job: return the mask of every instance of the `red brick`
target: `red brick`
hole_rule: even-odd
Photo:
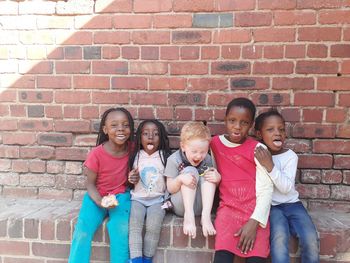
[[[80,118],[80,107],[78,106],[64,106],[63,111],[63,117],[66,118],[76,119]]]
[[[157,107],[156,110],[156,116],[158,119],[165,120],[171,120],[175,117],[173,115],[174,111],[172,107]]]
[[[194,12],[207,12],[214,11],[214,0],[195,0],[191,1],[183,0],[174,0],[173,3],[173,11],[178,12],[187,12],[185,11]]]
[[[294,9],[296,6],[296,0],[260,0],[258,3],[258,9]]]
[[[167,103],[167,94],[156,92],[149,92],[145,93],[140,92],[136,93],[131,93],[131,97],[130,99],[132,104],[137,105],[137,104],[150,105],[166,105]]]
[[[270,12],[244,12],[242,13],[236,13],[234,17],[234,22],[235,26],[240,27],[250,27],[255,26],[253,27],[262,26],[267,26],[271,25],[272,21],[272,13]]]
[[[337,123],[342,123],[346,120],[347,114],[346,110],[344,109],[327,109],[326,112],[326,122]]]
[[[33,159],[37,158],[42,159],[50,159],[54,157],[54,149],[49,147],[44,147],[40,146],[42,147],[21,147],[20,150],[20,158],[27,159]]]
[[[79,132],[83,133],[90,132],[90,122],[88,121],[75,121],[57,120],[54,122],[55,126],[55,131],[60,132]]]
[[[127,74],[128,72],[128,66],[127,62],[113,61],[93,61],[92,64],[92,73],[95,74]]]
[[[13,256],[9,257],[4,257],[4,261],[1,262],[6,263],[45,263],[45,260],[43,259],[38,259],[26,258],[28,257],[24,258],[11,257]],[[58,263],[57,261],[56,263]]]
[[[29,165],[28,161],[22,160],[13,160],[12,163],[12,171],[17,172],[28,172],[29,170]]]
[[[228,87],[228,80],[224,78],[192,78],[188,80],[188,90],[204,91],[217,90],[226,90]]]
[[[246,43],[251,41],[251,34],[250,30],[246,29],[221,29],[223,30],[214,31],[214,35],[213,40],[214,43]]]
[[[293,62],[285,61],[277,61],[275,62],[255,62],[253,66],[253,73],[256,74],[289,74],[293,73],[293,71],[294,67]]]
[[[36,77],[34,76],[21,76],[19,79],[18,76],[6,76],[2,77],[2,84],[4,87],[19,88],[23,89],[34,88],[36,83]]]
[[[55,101],[56,103],[69,104],[85,104],[90,103],[91,99],[90,96],[90,92],[80,91],[70,90],[72,91],[56,91],[55,94]]]
[[[322,183],[327,184],[337,184],[341,183],[343,178],[342,176],[342,172],[338,170],[324,170],[322,173]]]
[[[245,93],[239,93],[235,92],[234,94],[232,93],[228,94],[222,93],[212,93],[208,94],[208,105],[216,105],[217,107],[221,106],[226,107],[227,105],[232,99],[240,97],[247,97],[247,94]]]
[[[334,93],[324,93],[320,92],[310,93],[301,92],[299,93],[295,93],[294,96],[294,105],[297,106],[334,106],[335,102],[335,100]]]
[[[343,182],[345,184],[350,185],[350,171],[348,170],[349,171],[344,170],[343,173],[343,179],[344,177]]]
[[[186,31],[173,31],[172,34],[172,43],[179,44],[187,44],[196,43],[201,44],[210,43],[211,41],[211,35],[212,35],[210,31],[190,30]]]
[[[350,74],[350,60],[342,60],[341,65],[341,73],[344,74]]]
[[[183,60],[195,60],[199,59],[199,47],[191,46],[184,46],[180,48],[180,58]]]
[[[103,31],[99,32],[95,32],[94,35],[94,44],[126,44],[130,43],[130,32],[124,31],[109,32],[107,31]]]
[[[2,143],[5,144],[28,145],[33,145],[36,141],[36,137],[34,133],[25,133],[21,132],[23,133],[3,133],[2,136]]]
[[[57,44],[68,45],[91,45],[93,37],[92,32],[82,31],[77,31],[67,39],[67,35],[66,32],[57,35]]]
[[[221,54],[222,58],[227,59],[238,59],[240,58],[241,48],[239,45],[228,45],[230,46],[224,45],[226,46],[221,46]]]
[[[0,243],[0,254],[5,255],[21,255],[25,256],[26,255],[28,256],[30,252],[30,242],[14,241],[1,240]]]
[[[350,141],[338,140],[314,140],[313,145],[313,151],[316,153],[331,153],[346,154],[350,154]]]
[[[285,57],[288,58],[304,58],[305,56],[305,52],[306,48],[305,45],[286,45],[285,48]]]
[[[12,146],[0,145],[0,157],[7,158],[18,158],[19,156],[19,147],[17,146]]]
[[[68,47],[64,47],[64,58],[68,60],[68,59],[77,60],[81,60],[83,56],[83,49],[81,47],[75,46],[66,46]]]
[[[23,102],[36,103],[40,102],[45,103],[51,103],[53,100],[53,92],[51,91],[31,91],[27,90],[29,91],[20,91],[18,95],[19,99],[19,101]]]
[[[16,97],[17,92],[13,90],[5,90],[0,93],[0,102],[16,102],[16,99],[17,95]]]
[[[320,10],[319,13],[319,23],[322,24],[338,24],[340,23],[345,24],[349,24],[350,22],[350,11],[346,10]]]
[[[302,183],[313,184],[319,184],[321,181],[321,174],[320,170],[302,170],[301,175],[301,181]]]
[[[45,105],[45,113],[46,117],[51,118],[62,118],[63,116],[62,106],[47,105],[46,107]]]
[[[177,121],[184,121],[191,120],[193,115],[193,113],[192,109],[186,108],[182,108],[176,107],[174,113],[174,119]]]
[[[311,11],[298,11],[293,10],[289,11],[276,11],[274,14],[274,24],[277,25],[312,25],[316,24],[316,13]]]
[[[339,26],[338,28],[334,27],[304,27],[298,29],[298,40],[301,41],[310,41],[314,42],[329,41],[339,41],[341,37],[341,29]]]
[[[337,239],[337,235],[332,233],[321,233],[320,236],[320,254],[323,255],[329,255],[336,256],[336,249]]]
[[[341,106],[350,106],[350,94],[344,93],[343,94],[339,94],[339,98],[338,105]]]
[[[27,116],[26,111],[26,107],[23,105],[10,105],[10,108],[11,116],[16,117],[25,117]]]
[[[0,120],[0,130],[3,131],[11,131],[11,130],[13,131],[18,129],[17,122],[16,120],[8,120],[2,119],[4,120]]]
[[[338,127],[337,136],[335,137],[342,138],[350,138],[350,126],[345,124],[346,125],[338,125]]]
[[[264,58],[271,59],[279,59],[283,58],[284,52],[284,47],[279,45],[275,45],[273,46],[264,46]]]
[[[225,75],[238,74],[245,74],[250,73],[250,63],[246,62],[226,61],[224,62],[212,62],[211,67],[212,74],[221,74]]]
[[[258,29],[253,29],[253,36],[255,42],[294,42],[296,33],[294,28],[256,28]]]
[[[141,47],[141,59],[144,60],[159,60],[159,47],[154,47],[144,46],[146,47]]]
[[[309,124],[302,124],[298,123],[294,125],[292,133],[293,137],[312,138],[334,138],[335,136],[335,131],[336,127],[333,125],[329,125]]]
[[[70,245],[68,244],[63,244],[45,243],[33,242],[32,245],[32,252],[34,256],[48,257],[51,258],[68,258]]]
[[[334,163],[333,168],[338,169],[350,169],[350,157],[345,155],[345,156],[340,155],[336,155],[335,157],[334,155]]]
[[[47,53],[47,58],[50,59],[63,59],[64,57],[64,48],[60,47],[56,48],[48,54]]]
[[[11,167],[11,160],[5,159],[0,159],[0,171],[9,171]]]
[[[38,88],[58,89],[66,89],[71,88],[71,77],[61,76],[38,76],[37,79],[37,84]]]
[[[55,146],[72,146],[72,143],[73,139],[72,134],[56,133],[42,133],[38,134],[38,144],[42,145]]]
[[[115,28],[118,29],[139,29],[150,28],[152,24],[152,16],[148,15],[115,15],[113,19],[113,23]]]
[[[9,197],[13,197],[18,198],[18,197],[25,198],[36,198],[37,196],[37,188],[35,187],[27,187],[27,186],[22,188],[17,186],[11,187],[4,186],[2,194],[5,196]]]
[[[217,59],[219,57],[220,51],[220,47],[216,46],[202,46],[201,49],[201,58],[202,60],[207,59]]]
[[[337,1],[321,0],[298,0],[297,3],[297,8],[300,9],[310,9],[335,8],[340,7],[343,5],[343,1],[335,0]]]
[[[19,63],[19,73],[24,74],[52,74],[53,72],[53,62],[47,61],[43,61],[34,63],[29,61],[24,61]]]
[[[291,108],[287,108],[283,107],[285,108],[281,109],[281,113],[284,118],[287,122],[300,122],[301,120],[301,113],[299,109]]]
[[[331,46],[331,51],[330,53],[331,57],[349,58],[350,58],[350,45],[348,44],[336,44]]]
[[[187,82],[185,78],[168,77],[166,78],[160,77],[162,78],[153,78],[149,79],[149,89],[152,90],[165,90],[163,91],[172,90],[184,90],[186,86],[186,82]]]
[[[165,14],[167,15],[154,15],[153,18],[153,27],[156,28],[190,28],[192,25],[192,15],[188,14],[178,14],[174,15],[170,14]]]
[[[306,122],[314,122],[321,123],[323,119],[323,110],[317,109],[303,109],[303,121]]]
[[[251,10],[255,9],[255,0],[247,0],[243,1],[237,0],[219,0],[215,1],[215,10],[218,11],[231,11],[238,10],[236,11],[247,10]]]
[[[138,44],[169,44],[170,42],[170,32],[168,31],[135,31],[132,33],[132,37],[133,43]]]
[[[307,50],[307,56],[313,58],[323,58],[327,57],[328,51],[328,47],[326,45],[322,44],[309,44]]]
[[[102,49],[102,58],[105,59],[115,59],[120,57],[120,47],[116,46],[103,46]]]
[[[171,62],[170,65],[170,74],[173,75],[204,75],[208,73],[208,63],[204,62]]]
[[[332,189],[331,198],[338,200],[350,201],[350,186],[338,185],[332,185],[331,188]]]
[[[97,119],[99,116],[99,112],[97,107],[95,106],[86,106],[81,109],[81,117],[84,119]],[[93,97],[92,100],[94,99]],[[94,96],[94,93],[93,94]]]
[[[178,60],[179,58],[179,47],[173,46],[164,46],[160,47],[160,59],[165,60]]]
[[[323,200],[309,200],[308,203],[308,209],[311,211],[319,211],[330,210],[338,212],[347,213],[349,213],[350,211],[348,206],[348,202],[337,201]],[[325,251],[324,254],[328,253],[326,251],[327,251],[322,244],[324,244],[327,248],[327,243],[323,243],[321,240],[321,251]],[[330,254],[329,252],[328,256]],[[322,238],[322,233],[321,236]]]
[[[99,76],[74,76],[73,79],[73,87],[76,89],[108,89],[110,86],[110,79],[109,77]]]
[[[330,196],[330,187],[326,185],[313,185],[301,184],[297,184],[296,188],[299,193],[300,198],[307,198],[316,199],[323,198],[321,199],[329,198]]]
[[[130,73],[133,74],[146,74],[153,75],[153,74],[157,75],[161,75],[166,74],[168,70],[168,66],[167,63],[159,62],[130,62]]]
[[[194,118],[195,120],[199,120],[212,121],[213,119],[213,110],[211,109],[195,109],[194,112]]]
[[[115,89],[124,89],[128,90],[132,89],[139,90],[143,90],[147,89],[147,79],[143,77],[112,77],[112,88]]]
[[[166,12],[171,11],[172,7],[172,1],[170,0],[146,0],[148,1],[140,0],[135,0],[134,2],[134,6],[133,10],[135,13],[140,12],[144,13],[161,12]]]
[[[89,74],[91,69],[91,63],[87,61],[57,61],[55,64],[56,73],[59,74]],[[70,78],[67,78],[66,76],[66,78],[70,80]]]
[[[56,160],[64,160],[81,161],[85,160],[88,152],[88,150],[83,148],[67,148],[61,147],[63,148],[57,148],[56,151]]]
[[[112,13],[127,12],[131,12],[132,10],[132,2],[128,0],[114,0],[112,1],[108,1],[108,5],[106,5],[105,1],[101,1],[95,2],[95,12],[98,13]]]
[[[86,176],[68,175],[57,175],[56,178],[56,183],[55,187],[59,189],[65,188],[70,189],[84,189],[86,188],[85,183],[86,185]],[[53,196],[54,195],[58,195],[57,192],[48,192],[44,194]],[[50,189],[48,190],[52,190],[54,189]]]
[[[125,46],[123,47],[122,48],[122,58],[129,59],[138,59],[140,55],[140,52],[139,47],[131,47]]]
[[[27,238],[38,238],[39,226],[39,220],[35,219],[26,218],[25,220],[24,218],[24,237]]]
[[[93,92],[92,95],[92,103],[103,104],[111,104],[128,103],[129,101],[129,92],[122,92],[118,91],[114,92],[108,91],[110,92]]]
[[[62,162],[54,161],[47,161],[47,173],[51,173],[55,174],[62,173],[63,171],[63,164]]]
[[[294,78],[280,77],[278,78],[273,78],[272,87],[273,89],[280,90],[285,90],[283,89],[290,90],[310,90],[314,89],[314,82],[313,78],[300,78],[296,77]]]
[[[71,230],[70,221],[60,220],[59,220],[56,225],[56,236],[57,240],[69,241],[71,236]]]
[[[242,58],[245,59],[255,59],[262,58],[262,56],[263,46],[254,45],[252,46],[244,46],[242,49]]]
[[[44,173],[46,170],[46,163],[45,161],[37,160],[32,160],[29,164],[29,171],[33,173]]]

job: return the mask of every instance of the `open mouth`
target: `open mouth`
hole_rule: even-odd
[[[148,143],[146,147],[147,147],[147,149],[151,151],[152,150],[154,149],[154,145],[150,143]]]
[[[117,135],[116,137],[120,140],[123,140],[127,137],[124,135]]]
[[[282,145],[282,141],[278,140],[274,140],[273,143],[273,145],[277,147],[281,147]]]

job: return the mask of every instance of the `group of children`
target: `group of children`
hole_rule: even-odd
[[[262,113],[255,119],[256,106],[247,98],[236,98],[228,104],[225,115],[226,134],[212,137],[208,127],[201,122],[188,122],[183,126],[180,136],[180,149],[171,154],[167,133],[162,123],[156,120],[147,120],[140,123],[134,136],[134,122],[129,112],[123,108],[111,108],[102,115],[96,146],[89,154],[84,164],[84,173],[87,177],[87,192],[84,197],[73,237],[69,259],[70,263],[89,263],[93,235],[106,216],[110,217],[107,224],[110,242],[110,262],[115,263],[151,263],[157,248],[166,207],[170,205],[175,214],[184,217],[183,232],[194,239],[197,235],[195,216],[200,215],[203,235],[215,235],[215,246],[214,263],[232,263],[235,255],[246,258],[247,263],[265,262],[271,250],[272,263],[289,263],[289,235],[298,236],[301,249],[301,258],[303,263],[319,263],[319,248],[317,232],[311,219],[300,200],[294,186],[297,167],[297,155],[291,150],[284,148],[284,142],[286,138],[285,122],[281,114],[274,110]],[[219,188],[219,204],[213,225],[211,215],[215,192]],[[256,136],[260,142],[249,137],[249,132],[255,121]]]

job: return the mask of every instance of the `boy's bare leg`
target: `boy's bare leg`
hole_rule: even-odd
[[[216,231],[211,220],[211,212],[215,193],[216,189],[216,184],[206,181],[204,181],[201,185],[202,202],[203,210],[202,208],[201,221],[203,234],[206,238],[209,235],[215,235]]]
[[[184,215],[183,230],[184,234],[188,235],[194,239],[196,236],[196,232],[195,217],[193,207],[196,194],[196,189],[192,189],[182,184],[181,188],[182,198],[183,196],[184,210],[185,210]]]

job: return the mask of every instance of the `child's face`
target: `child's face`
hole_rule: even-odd
[[[266,118],[263,122],[263,124],[260,131],[257,131],[257,135],[269,149],[272,154],[278,154],[283,152],[284,151],[283,146],[284,143],[286,138],[286,134],[284,121],[278,116],[271,116]]]
[[[225,117],[225,122],[227,133],[228,134],[226,138],[233,143],[235,143],[239,144],[243,143],[247,136],[249,131],[252,126],[253,122],[253,117],[249,109],[242,107],[235,106],[230,109],[228,113]]]
[[[127,116],[124,112],[120,111],[112,111],[107,115],[103,129],[104,133],[108,135],[109,141],[110,141],[118,145],[122,145],[126,143],[126,142],[129,138],[131,133],[129,121]]]
[[[159,137],[159,132],[157,127],[154,123],[148,122],[143,126],[141,133],[141,144],[145,152],[150,155],[154,153],[154,152],[158,150],[160,138]]]
[[[203,161],[207,154],[209,149],[209,142],[208,140],[198,139],[193,139],[185,142],[181,143],[181,150],[185,153],[187,158],[191,165],[196,167]]]

